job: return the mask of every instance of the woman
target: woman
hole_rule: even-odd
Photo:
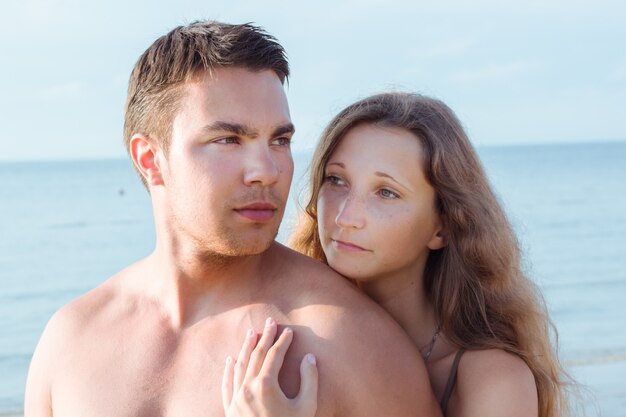
[[[387,93],[370,97],[348,106],[334,118],[326,129],[313,156],[310,189],[311,193],[303,223],[291,241],[296,250],[324,262],[353,282],[389,312],[404,329],[424,358],[433,390],[440,402],[445,416],[491,415],[555,417],[567,412],[566,377],[550,340],[552,326],[540,295],[522,271],[517,240],[490,186],[476,154],[454,113],[440,101],[414,94]],[[258,390],[259,385],[245,384],[259,375],[240,376],[233,387],[233,364],[226,368],[224,390],[225,409],[228,415],[313,416],[315,378],[303,376],[303,391],[298,399],[289,400],[279,394]],[[251,368],[260,369],[264,360],[271,376],[275,378],[292,335],[280,336],[272,348],[273,334],[264,334],[258,344]],[[257,340],[244,345],[239,360],[246,366]],[[236,401],[247,406],[247,411],[237,408]]]

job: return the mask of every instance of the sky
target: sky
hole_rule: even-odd
[[[494,0],[427,0],[296,1],[124,0],[3,0],[0,4],[0,122],[0,161],[126,157],[122,141],[123,110],[128,78],[135,61],[155,39],[177,26],[201,19],[213,19],[233,23],[255,22],[277,37],[288,53],[292,74],[287,90],[292,119],[297,129],[293,147],[294,151],[312,150],[322,129],[334,114],[353,101],[384,90],[408,90],[440,98],[457,113],[475,146],[519,144],[626,141],[626,2],[619,0],[572,0],[505,2]]]

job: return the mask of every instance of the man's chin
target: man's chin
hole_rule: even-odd
[[[264,239],[260,239],[249,243],[246,248],[249,255],[258,255],[263,253],[269,249],[275,241],[277,234],[276,232],[274,235],[269,238]]]
[[[230,256],[252,256],[261,254],[268,250],[274,242],[277,235],[277,232],[263,236],[251,236],[241,239],[239,239],[235,242],[229,242],[227,251]]]

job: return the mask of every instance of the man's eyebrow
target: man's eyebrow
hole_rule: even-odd
[[[243,124],[238,123],[234,123],[222,121],[216,121],[212,123],[203,127],[201,131],[208,133],[212,133],[217,131],[226,132],[230,132],[240,136],[257,137],[259,133],[254,130]]]
[[[202,131],[207,133],[220,132],[230,132],[239,136],[243,136],[255,138],[259,135],[258,131],[252,129],[246,125],[238,123],[234,123],[222,121],[216,121],[203,127]],[[291,122],[282,126],[277,127],[272,133],[272,137],[274,137],[286,134],[293,134],[295,131],[295,127]]]
[[[272,137],[280,136],[286,134],[294,134],[295,132],[295,128],[293,124],[289,123],[282,126],[277,127],[274,131],[272,135]]]

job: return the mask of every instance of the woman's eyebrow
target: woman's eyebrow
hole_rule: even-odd
[[[377,170],[374,174],[379,177],[387,178],[391,180],[400,186],[404,188],[410,189],[405,185],[401,183],[401,182],[397,180],[392,176],[386,173],[378,171]]]

